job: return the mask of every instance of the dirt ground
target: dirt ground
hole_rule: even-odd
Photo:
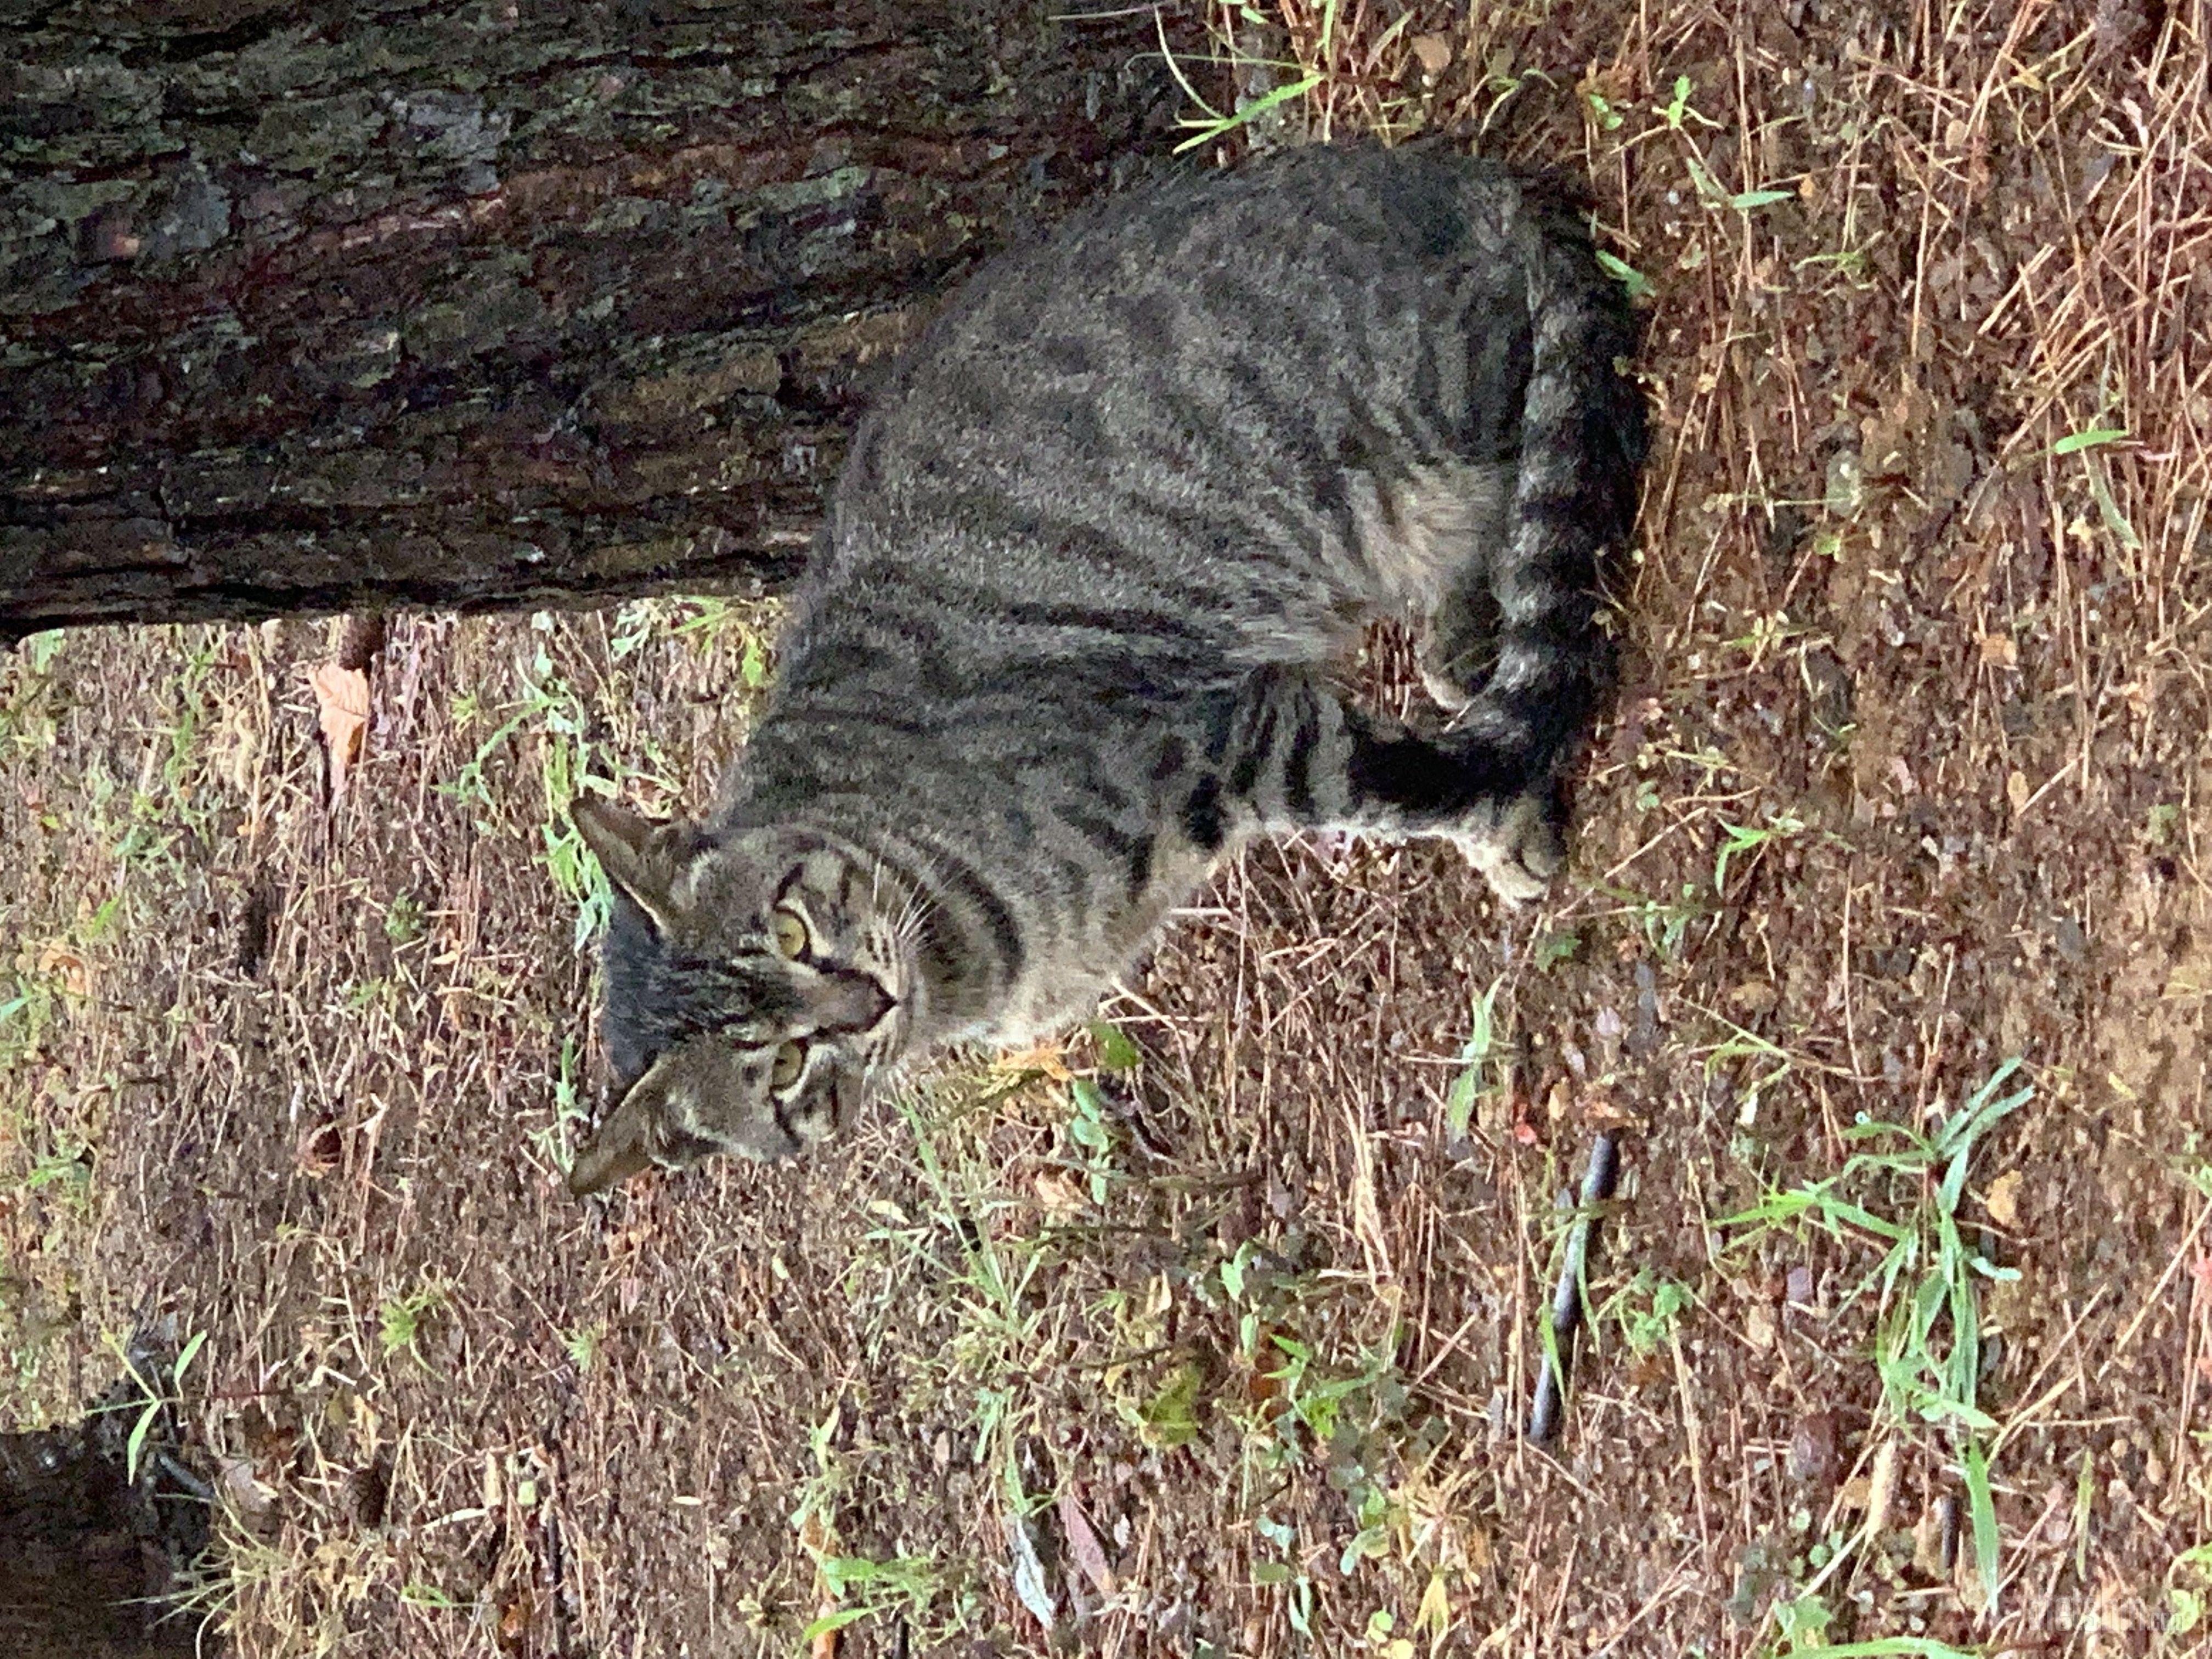
[[[1508,915],[1439,851],[1289,844],[1247,855],[1065,1054],[968,1061],[803,1169],[718,1165],[575,1204],[559,1172],[594,1101],[592,898],[562,810],[587,773],[653,811],[702,803],[769,655],[765,607],[672,599],[583,617],[396,618],[371,673],[367,745],[333,797],[308,673],[335,650],[325,623],[37,638],[0,667],[0,1341],[17,1422],[64,1416],[113,1378],[112,1338],[152,1326],[205,1344],[175,1389],[221,1505],[208,1603],[242,1656],[703,1656],[839,1644],[845,1653],[1687,1655],[2198,1652],[2212,1626],[2212,1296],[2205,1028],[2212,979],[2207,290],[2212,198],[2206,9],[2190,1],[1584,5],[1414,9],[1290,3],[1285,38],[1330,131],[1488,124],[1486,149],[1581,167],[1645,301],[1656,442],[1625,619],[1630,680],[1585,771],[1575,866],[1542,907]],[[1562,1229],[1557,1199],[1601,1127],[1623,1130],[1626,1175],[1587,1287],[1595,1322],[1555,1455],[1519,1440]],[[1407,697],[1401,651],[1378,643],[1379,695]]]

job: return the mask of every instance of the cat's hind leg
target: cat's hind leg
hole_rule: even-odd
[[[1419,465],[1388,478],[1363,477],[1352,488],[1357,538],[1379,611],[1399,617],[1417,629],[1417,659],[1425,689],[1449,720],[1471,708],[1496,665],[1500,617],[1487,560],[1504,541],[1512,481],[1510,467],[1455,461]]]
[[[1435,741],[1410,732],[1393,720],[1354,708],[1310,671],[1276,668],[1256,672],[1246,683],[1226,723],[1216,773],[1194,792],[1209,811],[1248,815],[1259,829],[1332,829],[1394,837],[1432,836],[1452,840],[1504,900],[1518,904],[1539,895],[1565,862],[1564,815],[1553,781],[1502,769],[1492,750],[1447,737]]]
[[[1478,564],[1449,583],[1440,598],[1423,619],[1417,639],[1416,660],[1425,690],[1450,722],[1474,705],[1497,663],[1498,610]]]

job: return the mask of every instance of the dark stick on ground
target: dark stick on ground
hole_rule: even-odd
[[[1582,1286],[1595,1232],[1597,1206],[1613,1196],[1618,1172],[1618,1144],[1613,1133],[1601,1133],[1594,1142],[1582,1181],[1576,1216],[1571,1226],[1549,1316],[1553,1341],[1544,1356],[1528,1419],[1528,1437],[1546,1443],[1555,1438],[1562,1417],[1565,1382],[1571,1368],[1572,1346],[1581,1321]]]

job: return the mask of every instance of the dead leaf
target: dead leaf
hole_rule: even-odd
[[[1887,1526],[1897,1486],[1899,1461],[1896,1441],[1886,1439],[1876,1449],[1869,1479],[1866,1501],[1867,1537],[1877,1536]]]
[[[1410,43],[1412,51],[1425,76],[1432,77],[1441,75],[1451,62],[1454,53],[1450,38],[1442,33],[1425,33],[1413,36]]]
[[[334,799],[344,791],[349,771],[362,754],[369,714],[368,684],[366,674],[359,670],[343,668],[334,663],[325,663],[310,671],[309,680],[318,704],[320,728],[330,758],[331,795]]]
[[[1593,1091],[1583,1101],[1583,1115],[1585,1123],[1602,1128],[1617,1128],[1638,1123],[1638,1119],[1634,1112],[1617,1100],[1610,1090],[1599,1088]]]
[[[2006,780],[2006,795],[2015,815],[2024,812],[2031,799],[2031,793],[2024,772],[2014,769]]]
[[[2011,669],[2018,667],[2019,655],[2016,643],[2010,635],[2000,633],[1980,635],[1978,641],[1980,660],[1984,665]]]
[[[1018,1073],[1041,1073],[1053,1082],[1064,1084],[1072,1081],[1073,1076],[1065,1061],[1065,1048],[1062,1043],[1048,1039],[1024,1049],[1003,1051],[994,1060],[994,1070]]]
[[[1062,1492],[1057,1501],[1056,1512],[1073,1558],[1088,1579],[1102,1595],[1112,1597],[1116,1592],[1117,1582],[1099,1540],[1072,1492]]]
[[[1762,978],[1747,979],[1732,988],[1729,994],[1729,1000],[1735,1006],[1754,1013],[1766,1012],[1778,1005],[1780,993],[1770,981]]]
[[[1355,1111],[1347,1107],[1346,1119],[1352,1157],[1352,1204],[1353,1230],[1365,1255],[1370,1273],[1382,1280],[1392,1277],[1389,1243],[1380,1215],[1373,1146]]]
[[[242,1458],[224,1459],[220,1470],[219,1485],[242,1518],[253,1526],[268,1516],[276,1502],[276,1492],[256,1475],[251,1463]]]
[[[88,996],[90,989],[89,967],[83,957],[64,942],[57,940],[46,943],[40,948],[37,959],[36,971],[41,978],[58,981],[69,994],[77,997]]]
[[[2007,1170],[1990,1182],[1984,1202],[1991,1218],[1999,1226],[2009,1231],[2015,1227],[2018,1220],[2018,1199],[2023,1178],[2018,1170]]]
[[[1057,1220],[1081,1212],[1085,1206],[1085,1192],[1076,1181],[1063,1171],[1041,1168],[1033,1177],[1033,1188],[1041,1206],[1049,1218]]]

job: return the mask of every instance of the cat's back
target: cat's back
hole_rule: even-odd
[[[1451,154],[1311,147],[1231,172],[1191,173],[1099,204],[987,266],[959,290],[902,362],[855,435],[809,588],[813,621],[871,635],[893,653],[924,637],[933,667],[1022,661],[1070,646],[1048,632],[1069,622],[1105,629],[1161,678],[1252,652],[1253,640],[1279,639],[1290,657],[1335,636],[1354,599],[1329,561],[1358,539],[1349,477],[1449,459],[1494,465],[1511,460],[1527,379],[1527,317],[1510,240],[1548,200],[1516,174]],[[948,605],[974,618],[973,629],[932,627]]]
[[[1424,364],[1424,349],[1457,353],[1471,314],[1501,312],[1518,296],[1522,273],[1506,245],[1513,221],[1549,203],[1540,187],[1494,165],[1452,155],[1311,146],[1243,167],[1175,176],[1089,209],[1035,244],[1000,257],[963,287],[917,344],[860,432],[838,497],[848,515],[927,510],[978,479],[1049,477],[1060,485],[1152,467],[1182,469],[1192,484],[1288,482],[1249,467],[1296,459],[1340,469],[1348,451],[1291,457],[1267,452],[1297,437],[1334,439]],[[1474,389],[1463,372],[1427,389],[1440,404]],[[1430,410],[1464,420],[1467,410]]]

